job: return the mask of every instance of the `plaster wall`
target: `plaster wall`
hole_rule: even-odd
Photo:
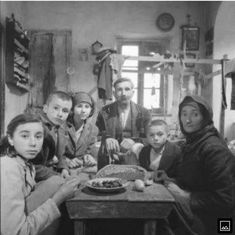
[[[214,27],[218,9],[221,3],[220,1],[208,1],[210,2],[205,2],[204,12],[205,20],[205,27],[206,31]],[[204,84],[202,91],[202,96],[206,98],[208,102],[208,103],[212,105],[213,101],[212,102],[213,94],[213,79],[207,79]],[[203,65],[204,71],[207,75],[208,74],[212,73],[213,69],[213,66],[211,65]],[[203,58],[211,59],[215,57],[212,55],[207,57],[206,56]],[[215,112],[214,117],[218,115]]]
[[[4,14],[9,15],[13,11],[17,19],[22,22],[25,29],[46,30],[72,30],[72,43],[71,66],[75,72],[69,76],[69,90],[74,91],[82,90],[89,91],[96,86],[96,79],[93,75],[92,70],[95,58],[90,54],[90,45],[97,40],[101,41],[105,47],[116,48],[116,37],[133,38],[150,38],[157,39],[162,38],[170,41],[170,46],[169,50],[174,53],[178,53],[181,42],[181,33],[180,26],[187,23],[186,15],[190,13],[192,21],[192,25],[197,24],[200,28],[200,48],[201,56],[203,59],[204,41],[203,36],[206,30],[205,17],[205,3],[201,2],[185,1],[139,1],[141,2],[125,1],[117,2],[113,1],[99,2],[91,1],[87,2],[83,1],[25,1],[21,2],[4,2],[5,7]],[[6,114],[9,119],[17,113],[21,112],[26,107],[27,95],[19,96],[11,93],[7,88],[6,97]],[[161,32],[156,26],[156,17],[163,12],[168,12],[172,14],[175,19],[175,26],[170,32]],[[79,60],[79,49],[88,49],[88,61],[83,61]],[[178,109],[178,103],[175,101],[173,109],[175,113],[174,118]],[[174,87],[174,93],[179,91],[179,87]],[[179,71],[178,72],[174,79],[178,79]],[[175,80],[174,84],[179,86],[179,83]],[[17,105],[9,106],[9,102]],[[96,98],[97,92],[92,95]]]
[[[75,69],[75,73],[70,76],[70,86],[72,90],[82,90],[89,91],[96,85],[96,81],[92,73],[92,66],[95,58],[89,54],[88,61],[79,61],[79,49],[85,48],[89,49],[91,44],[97,40],[101,41],[105,47],[115,48],[116,44],[116,37],[141,38],[165,38],[170,40],[170,51],[174,52],[178,52],[181,38],[181,31],[179,26],[187,23],[185,15],[190,14],[192,19],[192,24],[197,23],[201,28],[201,34],[203,35],[204,29],[202,7],[199,2],[160,2],[156,1],[150,2],[111,2],[24,2],[26,25],[27,28],[36,29],[72,29],[72,45],[71,66]],[[175,26],[170,32],[164,33],[158,30],[155,23],[157,16],[164,12],[169,12],[175,17]]]
[[[227,54],[229,59],[235,58],[235,47],[234,43],[235,33],[234,19],[235,13],[235,2],[229,2],[225,1],[227,2],[222,2],[219,8],[215,22],[214,48],[214,58],[219,59],[223,58],[224,55]],[[233,123],[235,123],[235,111],[230,109],[230,102],[231,90],[226,93],[228,104],[228,108],[225,112],[225,131],[224,136],[228,138],[228,140],[235,139],[235,129]],[[221,108],[219,104],[221,104],[221,76],[216,76],[213,80],[213,112],[219,114],[220,112]],[[219,125],[219,115],[216,115],[214,119],[216,127],[220,126]],[[214,70],[217,70],[221,68],[220,66],[215,66]]]
[[[17,115],[23,112],[26,107],[28,95],[28,93],[22,93],[17,89],[10,89],[6,84],[5,86],[5,129],[11,119]],[[24,25],[24,21],[23,6],[21,2],[8,2],[2,1],[1,4],[1,22],[3,27],[3,31],[5,31],[5,19],[6,17],[10,17],[13,12],[16,19]],[[3,66],[3,71],[5,68],[5,66]]]

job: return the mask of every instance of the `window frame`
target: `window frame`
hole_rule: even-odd
[[[164,39],[135,39],[117,38],[117,51],[120,55],[121,53],[122,46],[127,45],[135,45],[139,46],[139,56],[142,56],[144,51],[144,44],[151,43],[155,43],[161,46],[163,52],[168,44],[169,46],[169,41]],[[149,109],[154,115],[163,115],[164,113],[164,109],[166,103],[167,105],[167,95],[165,94],[165,90],[167,87],[167,79],[164,79],[163,71],[162,73],[160,70],[160,93],[159,97],[160,101],[160,106],[159,108]],[[124,72],[130,72],[137,73],[138,85],[137,89],[138,91],[137,99],[137,103],[143,106],[144,104],[144,74],[141,70],[141,61],[139,61],[138,67],[138,71],[130,70],[121,70]],[[150,71],[146,71],[147,74]],[[157,73],[156,71],[153,73]]]

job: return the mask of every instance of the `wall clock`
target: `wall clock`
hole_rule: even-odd
[[[156,24],[159,29],[165,32],[169,31],[174,27],[175,21],[173,16],[169,13],[163,13],[159,15],[156,21]]]

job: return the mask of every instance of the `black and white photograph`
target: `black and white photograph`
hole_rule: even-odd
[[[0,184],[0,223],[1,235],[215,235],[235,233],[235,23],[235,1],[71,1],[24,1],[0,0]]]

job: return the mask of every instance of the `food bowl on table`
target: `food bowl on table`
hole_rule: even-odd
[[[123,190],[127,187],[129,183],[125,180],[119,178],[111,177],[106,177],[102,178],[95,178],[91,180],[87,181],[86,186],[90,189],[94,191],[105,193],[108,193],[119,192]]]

